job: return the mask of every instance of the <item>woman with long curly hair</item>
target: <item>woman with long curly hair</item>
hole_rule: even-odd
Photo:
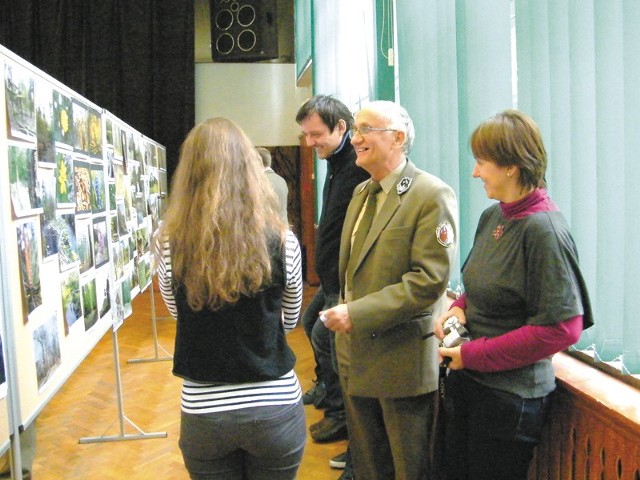
[[[161,292],[170,311],[177,321],[173,374],[183,378],[180,446],[186,466],[192,479],[294,479],[302,458],[306,435],[300,385],[293,369],[295,358],[285,339],[285,334],[295,327],[301,307],[302,291],[300,248],[297,240],[278,214],[277,197],[263,171],[260,160],[250,140],[236,124],[224,118],[212,118],[194,127],[183,144],[179,163],[174,176],[166,215],[156,234],[155,249]]]

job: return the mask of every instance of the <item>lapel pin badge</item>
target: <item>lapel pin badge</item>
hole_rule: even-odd
[[[407,191],[409,188],[412,182],[412,178],[404,176],[396,185],[397,194],[400,195]]]

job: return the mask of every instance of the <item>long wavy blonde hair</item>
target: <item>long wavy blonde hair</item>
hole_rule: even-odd
[[[237,301],[242,296],[257,293],[271,278],[271,266],[268,248],[269,232],[274,232],[283,242],[286,228],[277,211],[277,197],[264,173],[261,161],[252,143],[240,127],[226,118],[211,118],[192,128],[182,145],[180,158],[172,183],[167,211],[158,236],[170,242],[173,278],[186,288],[187,300],[191,309],[200,310],[206,307],[214,310]]]

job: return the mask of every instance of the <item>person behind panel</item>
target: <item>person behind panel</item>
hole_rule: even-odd
[[[256,150],[260,157],[265,173],[271,184],[279,200],[279,212],[286,224],[288,225],[288,215],[287,211],[288,195],[288,187],[285,179],[274,171],[272,167],[272,156],[269,150],[263,147],[256,147]]]

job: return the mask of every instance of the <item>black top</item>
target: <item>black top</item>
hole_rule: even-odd
[[[351,144],[349,135],[345,135],[341,146],[330,156],[326,159],[328,163],[327,175],[323,189],[323,208],[317,231],[316,246],[316,271],[320,279],[324,294],[338,294],[340,290],[338,269],[339,263],[340,238],[347,209],[356,186],[370,176],[366,171],[355,164],[356,154]]]
[[[205,308],[200,311],[193,311],[187,303],[185,288],[181,285],[174,286],[176,304],[178,312],[173,371],[174,375],[198,382],[217,383],[243,383],[277,379],[291,370],[295,363],[295,355],[287,344],[282,320],[281,302],[285,281],[281,246],[273,241],[271,246],[272,282],[257,294],[251,297],[242,297],[238,302],[215,311]]]

